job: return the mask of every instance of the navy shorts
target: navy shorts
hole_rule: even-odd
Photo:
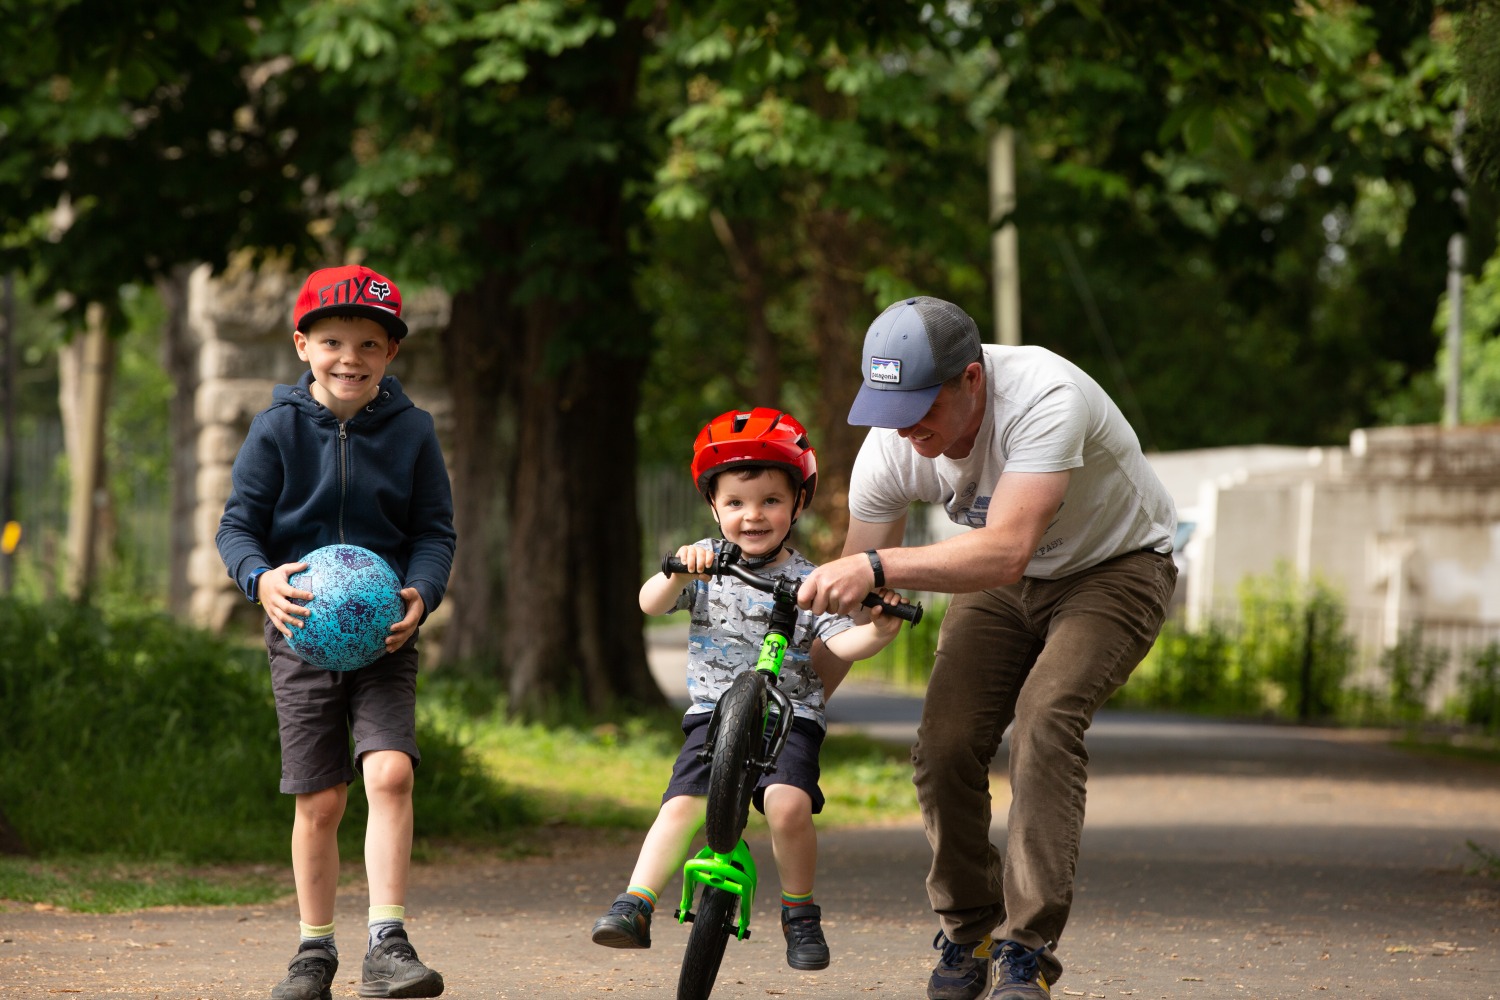
[[[365,668],[344,672],[321,669],[301,660],[267,617],[265,635],[280,736],[282,760],[281,793],[304,794],[354,782],[363,754],[379,750],[397,750],[407,753],[415,766],[421,761],[416,739],[415,709],[418,655],[416,633],[401,650],[385,655]]]
[[[801,717],[795,717],[785,745],[777,763],[777,771],[762,777],[754,793],[753,804],[763,814],[765,788],[773,784],[790,785],[804,790],[812,800],[812,813],[820,814],[825,800],[818,784],[820,775],[819,754],[826,731],[815,722]],[[682,724],[685,741],[673,768],[672,776],[661,802],[682,795],[707,796],[710,779],[710,765],[699,761],[696,756],[705,743],[711,712],[685,714]]]

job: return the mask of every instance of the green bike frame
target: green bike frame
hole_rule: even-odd
[[[785,744],[793,715],[791,700],[776,685],[797,618],[795,587],[779,581],[773,595],[771,620],[763,640],[755,670],[766,675],[766,707],[760,731],[764,733],[772,720],[772,703],[776,705],[777,719],[765,757],[747,762],[749,766],[770,774]],[[758,882],[756,866],[747,843],[741,838],[733,850],[724,855],[706,846],[684,865],[682,901],[676,915],[680,923],[689,920],[697,887],[702,885],[730,892],[739,898],[735,937],[741,941],[749,936],[749,923]],[[710,721],[709,738],[700,757],[706,760],[716,737],[718,718]]]

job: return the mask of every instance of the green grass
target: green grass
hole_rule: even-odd
[[[216,906],[256,904],[290,892],[288,873],[258,867],[242,866],[231,869],[200,869],[168,862],[149,863],[98,855],[44,860],[0,857],[0,899],[88,913],[108,913],[162,906]]]
[[[1475,735],[1437,730],[1425,731],[1419,729],[1408,731],[1393,741],[1394,745],[1408,751],[1493,764],[1500,763],[1500,737]]]
[[[457,710],[444,686],[433,682],[420,710],[429,728],[460,742],[482,773],[504,786],[527,820],[507,827],[497,839],[468,832],[434,835],[419,805],[416,860],[441,861],[453,848],[519,855],[545,850],[546,834],[561,827],[643,835],[654,817],[681,740],[675,713],[620,726],[547,728],[504,721],[496,711],[474,719]],[[45,904],[85,912],[109,912],[167,905],[225,905],[263,903],[291,891],[284,844],[290,828],[289,812],[276,831],[282,842],[274,865],[205,866],[163,858],[149,862],[91,854],[67,854],[40,859],[0,858],[0,900]],[[856,735],[830,735],[824,744],[822,785],[828,802],[817,823],[822,829],[916,820],[918,813],[910,779],[909,750]],[[765,820],[752,810],[750,832],[764,834]],[[343,828],[359,833],[364,820],[350,816]],[[345,846],[345,858],[359,858],[358,843]],[[360,798],[356,784],[350,797],[351,814]],[[430,772],[424,762],[417,784]]]
[[[0,850],[23,848],[22,857],[0,857],[0,899],[99,912],[155,906],[264,902],[290,891],[287,850],[293,801],[276,790],[280,754],[263,650],[185,628],[162,614],[116,609],[104,613],[63,603],[39,604],[0,599],[0,834]],[[650,826],[681,741],[678,713],[666,711],[619,724],[525,725],[506,720],[498,683],[437,672],[420,678],[418,736],[424,758],[417,774],[415,859],[434,860],[465,851],[516,854],[546,850],[551,833],[566,827],[634,839]],[[825,743],[823,785],[828,801],[820,826],[879,823],[916,817],[906,747],[886,747],[860,737],[834,736]],[[361,786],[354,785],[340,831],[341,855],[355,865],[361,856],[366,807]]]

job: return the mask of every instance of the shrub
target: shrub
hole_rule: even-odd
[[[230,643],[157,613],[121,612],[109,615],[63,602],[32,604],[0,599],[0,799],[14,833],[35,854],[103,853],[193,861],[284,860],[294,799],[279,793],[280,755],[276,719],[263,652]],[[502,791],[450,736],[422,730],[423,763],[418,772],[416,809],[419,836],[489,835],[525,818],[519,799]],[[353,789],[341,834],[347,853],[360,854],[365,814],[364,796]]]
[[[1436,678],[1448,659],[1448,651],[1424,645],[1422,627],[1416,626],[1402,631],[1395,645],[1383,651],[1380,658],[1380,668],[1387,680],[1387,691],[1392,713],[1397,720],[1413,725],[1421,722],[1427,714],[1429,698]]]
[[[1238,670],[1246,683],[1257,687],[1262,707],[1277,714],[1305,720],[1337,717],[1340,708],[1344,683],[1352,671],[1355,648],[1345,629],[1346,612],[1339,594],[1321,581],[1297,581],[1284,563],[1271,576],[1246,578],[1240,589],[1240,640],[1235,649]]]
[[[853,671],[859,676],[907,686],[924,686],[930,677],[940,630],[949,599],[948,595],[938,595],[935,600],[928,594],[921,622],[914,627],[905,623],[890,644],[875,656],[856,665]]]
[[[1459,716],[1466,724],[1479,727],[1483,732],[1491,734],[1500,733],[1500,643],[1493,642],[1474,652],[1459,676],[1458,708]]]
[[[1212,622],[1199,631],[1190,631],[1181,621],[1169,620],[1164,626],[1154,646],[1112,702],[1117,706],[1134,706],[1166,709],[1241,712],[1254,707],[1244,704],[1244,697],[1229,668],[1232,661],[1233,634],[1220,623]]]

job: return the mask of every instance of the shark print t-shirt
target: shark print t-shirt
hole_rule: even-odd
[[[755,667],[772,611],[772,597],[729,576],[708,581],[695,580],[682,591],[673,610],[690,612],[687,688],[691,703],[687,714],[710,712],[738,674]],[[810,655],[814,639],[825,640],[855,626],[850,618],[840,615],[815,615],[799,609],[797,623],[784,656],[779,685],[792,701],[795,715],[826,728],[824,688],[811,666]],[[813,563],[789,548],[787,559],[773,568],[759,571],[768,577],[793,581],[802,579],[815,568]],[[697,545],[713,549],[713,540],[702,540]]]

